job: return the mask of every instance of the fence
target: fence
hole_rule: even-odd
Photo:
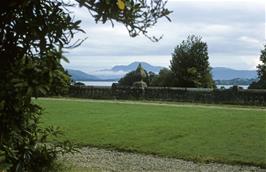
[[[236,88],[232,89],[215,89],[193,88],[186,88],[164,87],[149,87],[141,89],[142,88],[127,87],[117,86],[113,87],[93,86],[71,86],[69,94],[70,97],[86,98],[93,99],[112,99],[135,100],[143,100],[166,101],[189,102],[197,103],[201,103],[230,104],[253,105],[266,106],[266,90],[245,90]]]

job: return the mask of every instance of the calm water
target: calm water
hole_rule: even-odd
[[[85,84],[85,85],[92,86],[112,86],[113,83],[117,83],[117,81],[79,81],[77,82],[81,82]],[[217,85],[217,88],[225,87],[223,88],[227,89],[233,86],[234,85]],[[239,85],[239,87],[243,87],[245,89],[249,88],[248,87],[248,85]]]
[[[222,87],[225,87],[223,88],[227,89],[233,86],[234,85],[217,85],[217,87],[218,89]],[[247,89],[249,85],[238,85],[238,86],[244,88],[242,89]]]
[[[81,82],[88,86],[112,86],[113,83],[117,83],[117,81],[78,81],[76,82]]]

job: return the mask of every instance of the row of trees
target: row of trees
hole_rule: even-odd
[[[190,36],[179,45],[175,49],[173,55],[172,53],[172,58],[171,62],[170,69],[165,68],[160,70],[158,75],[151,72],[147,73],[145,70],[146,76],[143,80],[150,86],[176,87],[193,87],[214,88],[215,84],[212,78],[210,66],[208,60],[209,59],[208,52],[208,48],[206,43],[201,40],[201,38],[193,35]],[[135,82],[137,81],[135,76],[136,70],[127,74],[124,78],[120,79],[119,84],[122,85],[127,85],[131,86]]]
[[[183,87],[206,88],[215,88],[216,86],[214,81],[212,77],[211,70],[208,60],[209,59],[208,52],[208,48],[206,43],[201,40],[201,38],[193,35],[190,36],[175,48],[170,63],[170,69],[164,68],[160,70],[159,75],[152,72],[148,72],[143,69],[146,76],[142,80],[147,83],[148,86],[171,87]],[[266,89],[266,44],[261,52],[260,59],[262,63],[258,65],[258,81],[254,81],[249,87],[251,89]],[[134,82],[141,80],[137,76],[137,72],[141,66],[139,66],[137,70],[129,73],[119,80],[120,85],[132,86]]]

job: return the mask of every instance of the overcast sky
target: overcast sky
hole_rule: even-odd
[[[63,63],[66,68],[77,69],[90,73],[95,73],[95,71],[102,69],[106,69],[118,64],[128,64],[135,61],[144,61],[156,65],[168,67],[170,63],[171,55],[175,46],[192,34],[202,36],[203,40],[208,43],[209,56],[209,60],[212,67],[227,67],[237,69],[256,69],[256,66],[259,62],[260,51],[265,43],[265,10],[266,4],[264,0],[239,0],[211,0],[207,1],[197,0],[190,0],[178,1],[170,0],[167,7],[174,12],[170,16],[172,22],[169,22],[165,19],[161,19],[157,25],[151,29],[149,33],[156,36],[164,35],[162,40],[157,43],[153,43],[144,36],[140,36],[136,38],[130,38],[125,27],[116,23],[114,28],[109,24],[96,24],[88,12],[84,9],[77,8],[73,10],[76,19],[82,19],[81,27],[86,31],[86,34],[78,34],[77,37],[82,38],[87,37],[87,39],[80,47],[70,50],[65,54],[71,62],[68,64]]]

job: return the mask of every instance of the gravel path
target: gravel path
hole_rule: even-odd
[[[80,150],[80,152],[73,155],[67,155],[63,157],[63,161],[71,161],[75,166],[88,168],[91,169],[95,169],[100,171],[111,172],[140,172],[144,171],[151,172],[172,172],[181,171],[190,172],[194,171],[201,172],[252,172],[256,171],[261,172],[266,172],[266,169],[261,169],[257,167],[245,166],[233,165],[229,165],[216,163],[212,163],[206,164],[193,162],[170,158],[166,158],[158,157],[151,155],[146,155],[135,153],[121,152],[102,149],[85,147]]]

